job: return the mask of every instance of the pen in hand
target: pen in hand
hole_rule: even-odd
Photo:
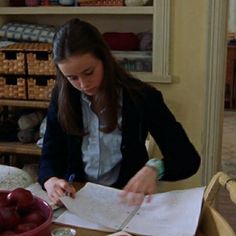
[[[75,174],[71,174],[69,177],[68,182],[70,186],[72,186],[75,176]],[[71,194],[68,192],[66,192],[66,196],[70,196]]]

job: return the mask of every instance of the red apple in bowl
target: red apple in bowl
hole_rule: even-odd
[[[23,217],[22,222],[25,223],[33,223],[37,225],[37,226],[41,224],[45,221],[45,219],[42,215],[39,210],[35,210],[31,212],[30,212]]]
[[[7,194],[7,200],[10,205],[15,205],[17,209],[17,211],[22,212],[24,212],[29,211],[34,202],[34,198],[31,192],[30,191],[23,188],[17,188]]]
[[[6,230],[10,229],[14,226],[19,224],[20,220],[20,216],[16,210],[16,208],[14,207],[3,207],[1,208],[0,209],[0,222],[1,230]]]
[[[7,230],[5,231],[1,233],[0,232],[0,236],[14,236],[17,234],[13,231],[11,230]]]
[[[0,190],[0,195],[5,194],[3,195],[8,196],[7,201],[9,205],[6,207],[0,207],[0,236],[8,236],[12,235],[27,236],[43,236],[50,235],[51,229],[50,231],[50,227],[52,220],[52,209],[50,205],[45,201],[36,196],[33,196],[33,202],[31,205],[30,200],[32,198],[29,198],[27,203],[24,206],[28,204],[30,208],[22,208],[25,210],[23,211],[18,210],[19,203],[10,193],[14,191],[15,194],[20,192],[15,190],[11,191]],[[17,218],[11,217],[17,219],[14,223],[6,223],[7,216],[11,215],[15,216],[15,211],[19,215],[20,219],[18,223],[18,216]],[[12,226],[10,228],[6,228],[7,224]],[[4,209],[9,208],[13,210],[6,210]],[[4,212],[4,214],[1,213]],[[13,218],[12,221],[13,222]]]
[[[0,208],[3,207],[5,207],[9,205],[7,198],[7,193],[0,193]]]
[[[38,226],[34,223],[20,223],[22,224],[18,224],[15,231],[17,234],[21,234],[22,233],[27,232],[36,228]]]

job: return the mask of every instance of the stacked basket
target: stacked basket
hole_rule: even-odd
[[[52,60],[51,51],[51,44],[47,43],[16,43],[0,49],[0,98],[24,99],[39,100],[49,100],[51,95],[52,88],[54,87],[55,81],[55,67]]]
[[[24,74],[25,74],[25,65],[24,54],[22,51],[18,50],[14,50],[2,48],[0,52],[0,98],[8,98],[25,99],[27,98],[26,91],[26,82]]]

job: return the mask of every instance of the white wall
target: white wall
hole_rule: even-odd
[[[236,0],[229,0],[229,12],[228,27],[228,32],[232,32],[236,33]]]

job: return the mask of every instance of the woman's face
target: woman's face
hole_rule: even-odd
[[[59,69],[72,85],[73,86],[77,89],[89,96],[94,96],[98,91],[103,80],[104,70],[102,61],[98,59],[91,54],[87,53],[89,54],[78,55],[70,57],[67,59],[59,63],[58,64]]]

